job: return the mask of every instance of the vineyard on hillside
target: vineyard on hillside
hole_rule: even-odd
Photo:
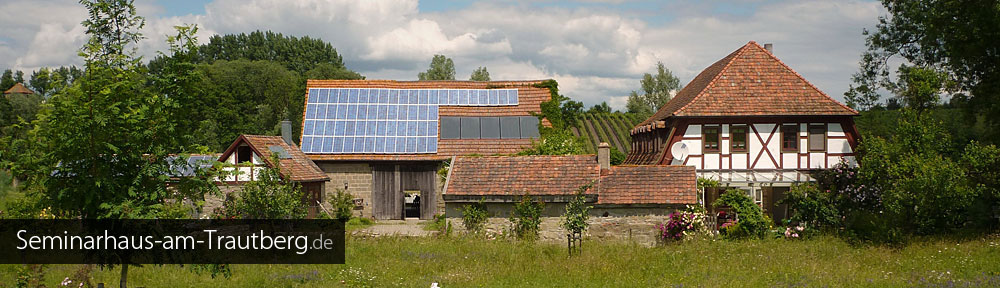
[[[577,127],[570,128],[575,136],[582,137],[584,149],[587,153],[596,153],[596,148],[600,142],[607,142],[613,147],[622,152],[627,154],[630,150],[631,142],[629,132],[632,128],[645,119],[640,119],[637,115],[624,113],[583,113]]]

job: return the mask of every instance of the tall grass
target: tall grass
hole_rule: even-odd
[[[854,247],[836,238],[824,237],[802,241],[769,240],[757,241],[704,241],[654,247],[615,242],[585,242],[582,254],[568,258],[565,245],[456,238],[348,238],[346,265],[234,265],[232,278],[212,278],[206,274],[197,274],[179,265],[149,266],[130,270],[130,283],[137,287],[325,287],[343,284],[348,287],[430,287],[430,283],[437,282],[443,287],[621,287],[702,286],[706,287],[815,286],[851,287],[863,286],[896,287],[943,284],[1000,285],[1000,237],[992,236],[971,240],[934,239],[917,241],[904,248]],[[47,286],[56,287],[58,282],[78,269],[79,265],[52,265],[48,272]],[[96,282],[117,283],[118,271],[96,271],[92,276]],[[10,283],[15,275],[16,265],[0,266],[0,282]]]

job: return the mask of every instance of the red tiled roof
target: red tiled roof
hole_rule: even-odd
[[[292,157],[289,159],[280,159],[281,171],[282,176],[294,182],[305,182],[326,181],[330,179],[325,173],[296,146],[287,144],[282,137],[278,136],[242,135],[219,157],[219,162],[225,162],[227,158],[235,152],[240,143],[246,142],[256,154],[270,166],[275,166],[271,162],[271,153],[270,146],[278,146],[283,148]]]
[[[691,166],[682,166],[652,165],[650,166],[612,166],[608,174],[604,175],[596,188],[599,195],[597,204],[693,204],[697,202],[697,188],[695,168]]]
[[[573,155],[571,156],[495,156],[473,157],[457,157],[451,165],[450,177],[446,193],[453,195],[521,195],[527,193],[531,195],[569,195],[573,193],[579,188],[590,183],[598,178],[600,174],[600,169],[594,155]]]
[[[3,93],[4,94],[34,94],[34,92],[24,86],[23,84],[19,83],[15,83],[12,87]]]
[[[856,111],[836,101],[810,83],[757,43],[751,41],[744,46],[706,68],[651,117],[637,126],[645,125],[674,116],[778,116],[801,115],[858,115]]]
[[[513,88],[518,90],[518,105],[489,107],[481,106],[439,106],[439,115],[443,117],[453,116],[486,117],[517,116],[530,116],[541,112],[540,104],[552,98],[549,89],[534,87],[546,80],[514,81],[406,81],[384,80],[307,80],[307,89],[316,88],[379,88],[402,89],[490,89]],[[339,160],[373,161],[442,160],[452,158],[450,156],[477,155],[513,154],[523,150],[531,145],[531,139],[438,139],[438,153],[432,154],[308,154],[309,158],[315,160]],[[542,119],[542,126],[551,127],[547,119]],[[308,102],[308,93],[304,104]]]
[[[569,156],[501,156],[479,157],[457,157],[451,166],[451,172],[446,191],[447,195],[476,196],[509,196],[527,194],[534,195],[571,195],[584,185],[595,184],[588,192],[598,194],[598,204],[692,204],[697,202],[695,167],[683,166],[614,166],[602,177],[595,155],[571,155]]]

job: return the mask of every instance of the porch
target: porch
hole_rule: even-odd
[[[776,170],[772,171],[697,171],[697,177],[718,181],[720,187],[710,187],[699,189],[698,202],[706,207],[709,226],[716,226],[720,224],[720,216],[724,222],[727,217],[732,217],[732,213],[725,207],[715,207],[711,205],[727,190],[732,188],[743,190],[757,205],[761,207],[765,215],[769,216],[775,223],[780,223],[791,216],[787,205],[779,203],[793,185],[815,181],[807,172],[795,170]]]

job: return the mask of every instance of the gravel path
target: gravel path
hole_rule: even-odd
[[[423,221],[416,219],[408,219],[406,220],[389,220],[379,221],[373,226],[359,230],[354,233],[365,235],[376,236],[416,236],[418,237],[433,236],[436,231],[427,231],[423,229],[425,221]]]

